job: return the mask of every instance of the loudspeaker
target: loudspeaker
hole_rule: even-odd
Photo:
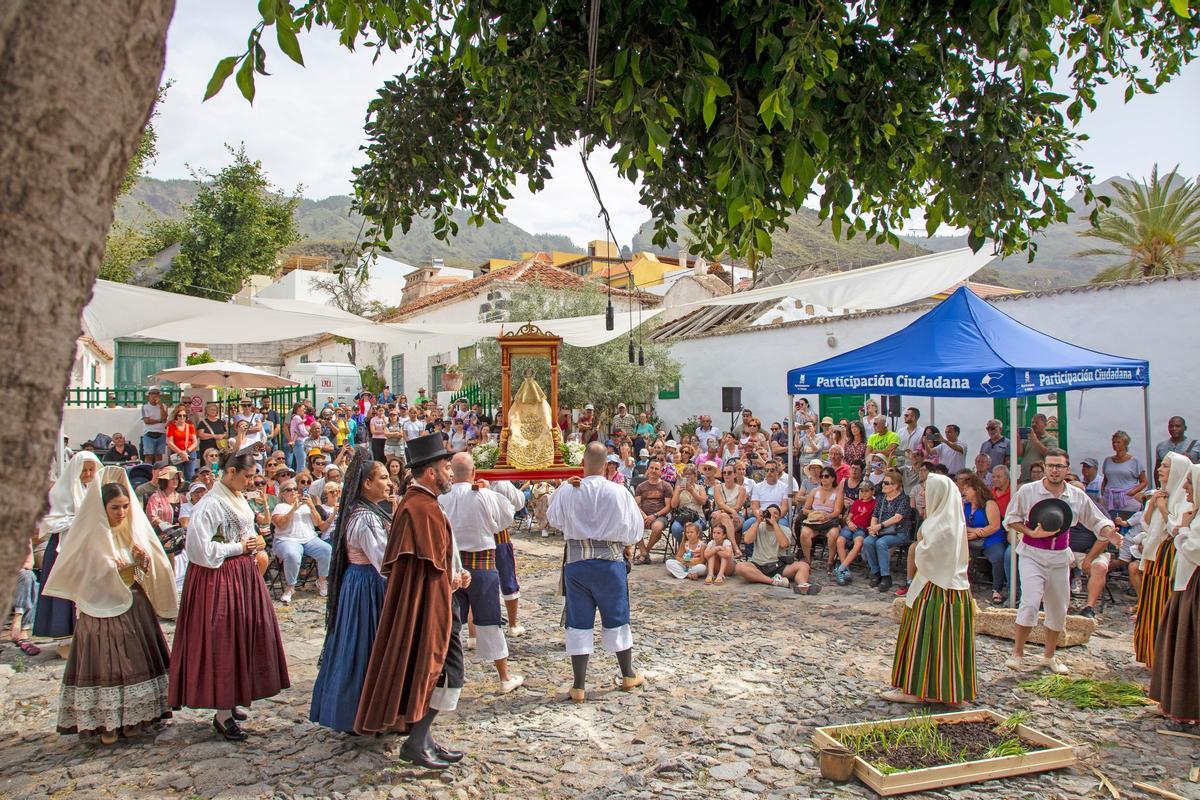
[[[741,396],[741,387],[722,387],[722,412],[729,413],[736,413],[742,409]]]
[[[882,403],[881,413],[885,416],[892,417],[902,417],[901,400],[901,395],[884,395],[881,397]]]

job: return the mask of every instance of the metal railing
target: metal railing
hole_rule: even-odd
[[[146,402],[146,391],[144,387],[119,388],[92,387],[88,388],[68,388],[65,405],[71,407],[102,408],[107,407],[138,407]],[[162,387],[162,400],[169,405],[179,402],[183,391],[178,387]]]
[[[486,415],[494,418],[496,409],[499,404],[498,398],[493,393],[482,390],[476,383],[463,388],[452,395],[450,404],[453,404],[464,398],[472,405],[478,403]]]

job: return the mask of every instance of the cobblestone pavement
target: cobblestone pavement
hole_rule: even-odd
[[[615,661],[597,648],[591,664],[589,702],[578,707],[564,700],[571,670],[562,649],[557,584],[561,540],[516,536],[526,636],[510,641],[512,668],[527,678],[523,688],[498,698],[494,668],[468,659],[467,685],[458,711],[438,719],[440,739],[469,753],[463,764],[441,774],[418,773],[395,758],[398,739],[348,737],[313,725],[306,718],[323,632],[323,604],[309,591],[279,611],[293,688],[252,708],[250,740],[238,746],[215,738],[206,713],[184,710],[153,733],[109,747],[53,732],[62,664],[50,647],[31,660],[5,642],[0,657],[0,796],[68,798],[192,797],[475,798],[854,798],[875,796],[861,784],[835,785],[820,778],[810,740],[813,727],[905,715],[912,710],[884,702],[896,630],[885,597],[869,589],[860,575],[850,587],[828,586],[816,597],[800,597],[780,588],[748,586],[735,579],[720,587],[671,580],[660,563],[634,568],[631,588],[636,662],[648,677],[647,687],[628,694],[606,687],[616,672]],[[1187,783],[1188,770],[1200,757],[1200,741],[1156,735],[1160,720],[1146,709],[1085,712],[1017,690],[1017,678],[1003,667],[1008,641],[978,637],[979,705],[1007,713],[1026,708],[1033,716],[1028,724],[1078,745],[1082,765],[1072,769],[932,792],[921,796],[945,798],[1101,798],[1091,766],[1099,767],[1124,794],[1139,779],[1200,800],[1200,784]],[[1063,652],[1074,674],[1149,680],[1131,655],[1128,599],[1106,612],[1101,629],[1088,645]]]

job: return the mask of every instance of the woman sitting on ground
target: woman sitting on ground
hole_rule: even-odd
[[[674,558],[666,560],[665,565],[668,572],[674,577],[680,579],[698,580],[706,574],[707,568],[704,556],[705,544],[701,538],[699,525],[693,521],[684,525],[683,536]]]
[[[910,703],[933,702],[954,705],[972,701],[976,694],[973,605],[967,574],[968,557],[962,498],[954,481],[935,473],[927,481],[928,515],[918,533],[914,557],[916,572],[908,593],[896,646],[891,681],[894,689],[882,695],[889,701]]]
[[[722,584],[726,577],[734,573],[735,559],[739,554],[732,536],[733,530],[740,530],[740,525],[734,526],[728,517],[715,515],[711,526],[712,540],[705,546],[704,555],[707,571],[706,584]]]
[[[811,564],[812,558],[813,538],[819,534],[825,534],[827,542],[827,571],[832,575],[836,554],[836,540],[840,532],[843,509],[843,499],[838,487],[834,470],[829,467],[824,467],[819,470],[819,486],[807,494],[800,526],[800,540],[804,559]]]
[[[974,555],[984,555],[991,563],[993,590],[991,601],[998,605],[1004,601],[1003,591],[1005,587],[1004,554],[1006,547],[1006,533],[1002,528],[1000,510],[989,489],[974,471],[962,473],[957,482],[963,498],[965,532],[970,552]],[[930,486],[926,479],[926,490]]]

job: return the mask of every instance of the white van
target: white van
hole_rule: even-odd
[[[301,384],[314,386],[316,407],[321,408],[331,397],[337,402],[351,403],[362,390],[361,377],[358,369],[354,364],[339,362],[313,362],[296,364],[288,369],[287,377]]]

